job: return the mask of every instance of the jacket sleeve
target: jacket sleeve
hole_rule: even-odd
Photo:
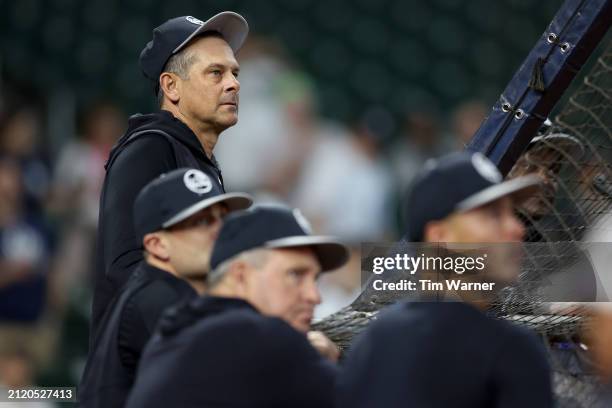
[[[135,370],[145,347],[152,336],[164,310],[173,305],[194,295],[191,291],[185,290],[178,292],[160,281],[154,281],[145,286],[127,301],[121,316],[118,338],[118,345],[122,363],[129,368]]]
[[[145,346],[153,333],[148,327],[146,320],[140,311],[136,300],[133,298],[126,302],[124,309],[121,315],[117,340],[118,342],[118,350],[121,362],[124,367],[133,373],[135,373],[142,353]]]

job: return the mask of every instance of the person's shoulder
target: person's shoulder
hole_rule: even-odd
[[[306,346],[310,349],[310,344],[307,339],[306,335],[292,327],[289,323],[280,318],[260,315],[257,322],[257,335],[269,342],[273,348],[278,349],[285,348],[297,350]]]
[[[171,285],[167,279],[153,278],[145,278],[143,283],[135,283],[139,286],[134,289],[130,299],[143,311],[154,309],[165,308],[174,304],[183,297],[185,291],[177,290],[176,285]]]
[[[430,323],[445,322],[450,319],[463,321],[468,320],[481,320],[486,318],[482,314],[474,308],[459,302],[411,301],[399,302],[389,307],[381,313],[377,320],[377,325],[385,326],[402,324],[409,325],[413,325],[421,321],[426,321]]]
[[[135,140],[124,145],[121,150],[113,153],[114,158],[112,166],[107,170],[111,185],[115,186],[120,191],[124,191],[128,194],[135,196],[146,183],[163,173],[171,170],[177,168],[176,160],[171,142],[167,140],[164,136],[153,133],[140,136]]]
[[[213,330],[242,332],[245,336],[264,337],[272,332],[286,332],[289,326],[280,319],[265,316],[249,308],[238,308],[233,310],[228,310],[218,315],[204,318],[199,321],[197,325],[199,330],[206,331]]]
[[[244,308],[224,312],[214,316],[209,316],[196,321],[187,335],[195,337],[204,342],[218,343],[226,339],[232,342],[240,341],[241,346],[248,349],[263,350],[293,348],[301,344],[307,343],[305,336],[298,332],[281,319],[262,315],[254,310]]]
[[[139,163],[153,163],[157,160],[151,160],[152,157],[158,158],[167,156],[174,157],[171,143],[164,135],[150,131],[144,131],[146,132],[138,136],[132,141],[126,144],[122,151],[118,154],[115,166],[134,166]]]
[[[368,344],[373,342],[377,344],[382,343],[402,348],[407,346],[407,342],[433,346],[443,339],[459,344],[468,341],[465,332],[478,333],[478,336],[487,342],[495,342],[496,333],[495,324],[491,324],[490,319],[473,307],[457,302],[435,302],[403,301],[390,306],[379,315],[361,335],[361,343]]]
[[[552,406],[552,399],[549,357],[545,345],[545,340],[538,337],[536,333],[525,328],[516,326],[508,322],[500,322],[499,327],[503,330],[498,333],[499,342],[494,356],[495,363],[492,367],[492,375],[499,379],[504,388],[520,390],[524,395],[530,395],[531,406]],[[519,390],[515,393],[508,393],[512,395],[518,395]]]
[[[261,334],[267,337],[274,338],[274,341],[280,344],[282,343],[295,345],[298,344],[304,345],[305,344],[309,344],[304,333],[298,331],[282,319],[274,317],[263,317],[263,318],[260,324],[261,330]]]
[[[282,319],[258,314],[236,316],[227,316],[228,320],[223,324],[232,329],[227,337],[240,335],[242,345],[246,350],[250,350],[254,353],[261,353],[262,357],[266,359],[267,363],[276,366],[284,366],[289,362],[294,365],[298,365],[309,362],[320,362],[320,356],[309,343],[305,334],[298,331]]]
[[[169,282],[169,279],[179,279],[172,276],[162,278],[154,276],[147,275],[145,271],[140,268],[134,272],[121,291],[126,298],[123,313],[123,321],[137,318],[145,321],[149,330],[151,330],[165,309],[176,304],[184,299],[187,300],[195,293],[188,285],[174,285]]]
[[[418,314],[416,312],[415,303],[404,301],[403,302],[399,302],[387,307],[379,312],[375,318],[366,329],[361,337],[383,337],[392,332],[398,333],[413,326],[419,318]]]
[[[496,329],[505,345],[509,346],[516,351],[517,354],[524,353],[529,350],[533,353],[538,354],[542,354],[545,352],[542,341],[535,332],[511,322],[501,319],[495,319]]]

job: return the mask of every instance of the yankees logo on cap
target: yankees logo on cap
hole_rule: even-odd
[[[202,34],[209,32],[219,33],[235,54],[241,48],[248,34],[249,28],[245,19],[237,13],[226,11],[217,14],[205,21],[199,19],[192,16],[181,16],[168,20],[153,30],[153,38],[147,44],[140,54],[140,64],[143,74],[155,84],[156,93],[159,85],[159,77],[171,56],[188,46],[190,42]]]
[[[203,25],[204,23],[203,21],[196,18],[192,16],[186,16],[185,19],[190,22],[197,25]]]
[[[210,178],[203,172],[199,170],[195,169],[191,169],[186,172],[183,177],[183,181],[186,187],[191,191],[197,194],[205,194],[211,191],[212,187],[212,182]]]
[[[240,193],[225,193],[220,183],[201,170],[190,168],[181,168],[161,175],[145,186],[138,195],[134,204],[134,211],[135,229],[142,239],[145,234],[168,228],[217,203],[223,203],[229,211],[233,211],[247,208],[252,204],[252,199],[248,194]]]

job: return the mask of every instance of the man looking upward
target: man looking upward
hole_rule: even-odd
[[[99,321],[113,296],[130,275],[136,264],[142,260],[142,242],[138,241],[134,229],[131,209],[136,195],[144,185],[161,174],[182,167],[194,168],[202,171],[224,190],[221,172],[213,154],[213,149],[221,132],[237,123],[240,84],[237,79],[239,68],[235,55],[248,35],[248,26],[244,18],[234,12],[222,12],[204,22],[190,16],[172,18],[153,30],[153,37],[140,54],[140,68],[155,90],[160,110],[154,113],[133,115],[129,120],[128,128],[113,149],[106,164],[106,174],[100,201],[99,227],[97,241],[97,257],[91,331],[95,332]]]

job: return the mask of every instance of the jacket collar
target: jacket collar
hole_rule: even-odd
[[[177,118],[170,112],[166,110],[160,110],[158,114],[161,116],[162,120],[175,128],[178,132],[172,135],[193,149],[202,152],[205,156],[205,152],[202,145],[192,129],[187,126],[184,122]]]
[[[213,155],[210,159],[207,155],[195,133],[183,122],[177,118],[170,112],[166,110],[160,110],[160,111],[148,114],[136,114],[131,116],[128,120],[128,128],[124,137],[118,142],[117,146],[122,144],[123,139],[127,140],[130,135],[138,131],[149,129],[159,129],[165,131],[173,137],[181,142],[195,152],[205,160],[218,167],[218,163]]]
[[[196,294],[196,292],[188,282],[184,280],[177,277],[171,273],[167,271],[158,268],[149,264],[143,260],[140,264],[139,269],[141,270],[141,274],[148,280],[161,280],[165,282],[175,289],[179,291],[187,291],[191,293]]]

